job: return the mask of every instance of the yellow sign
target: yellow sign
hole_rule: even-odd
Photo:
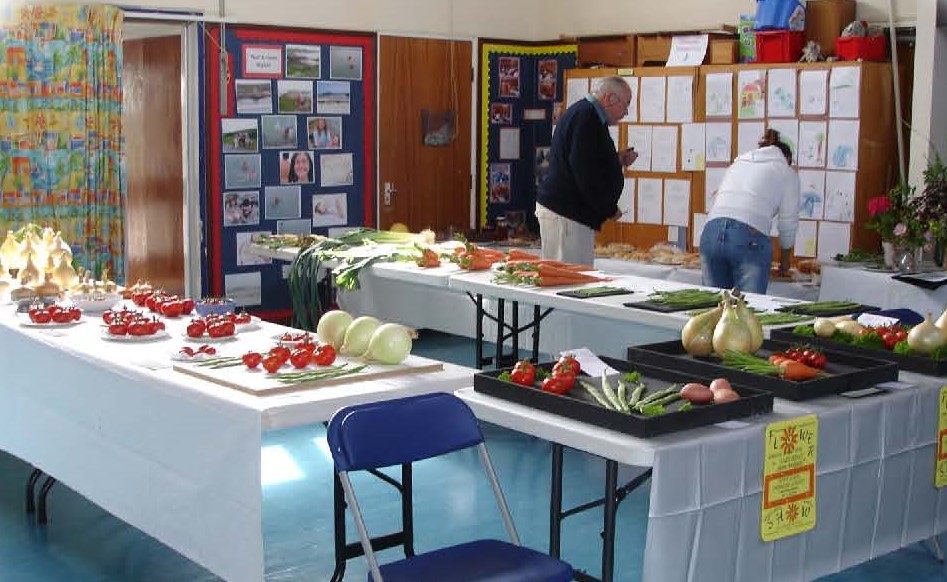
[[[943,386],[940,391],[938,410],[938,425],[935,474],[935,487],[941,488],[947,485],[947,386]]]
[[[634,70],[631,68],[618,68],[616,74],[619,76],[631,76],[634,74]]]
[[[815,486],[818,433],[818,419],[813,415],[787,421],[772,423],[767,426],[765,434],[761,521],[761,538],[767,542],[798,534],[813,529],[816,522]]]

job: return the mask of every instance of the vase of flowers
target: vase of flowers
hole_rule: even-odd
[[[865,227],[877,231],[883,242],[891,245],[893,266],[901,270],[916,270],[919,266],[917,260],[918,250],[932,243],[933,235],[930,229],[930,221],[920,214],[914,188],[903,182],[890,190],[886,195],[873,198],[868,201],[868,210],[869,218]]]

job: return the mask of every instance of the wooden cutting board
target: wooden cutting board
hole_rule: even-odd
[[[400,365],[391,365],[371,364],[357,374],[293,384],[283,384],[277,379],[279,375],[267,374],[261,367],[255,370],[249,370],[243,366],[214,369],[189,363],[177,363],[173,365],[173,370],[256,396],[269,396],[327,387],[401,376],[442,371],[444,363],[409,355]],[[352,368],[360,362],[339,358],[334,365],[346,363]],[[280,372],[298,371],[286,365]]]

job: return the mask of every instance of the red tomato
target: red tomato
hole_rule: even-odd
[[[193,357],[195,354],[195,352],[193,348],[189,346],[183,346],[178,352],[189,357]]]
[[[134,321],[127,326],[127,331],[129,335],[136,336],[145,336],[153,334],[150,324],[147,320],[140,319]]]
[[[160,307],[160,312],[167,317],[171,317],[172,318],[181,316],[183,312],[183,306],[181,300],[169,300],[162,303]]]
[[[565,354],[559,358],[557,363],[567,365],[570,367],[574,374],[578,375],[581,371],[581,366],[579,362],[573,355],[569,354]],[[555,373],[555,368],[553,369],[554,373]]]
[[[566,394],[572,390],[575,382],[575,376],[570,374],[564,374],[556,376],[555,375],[545,378],[542,383],[542,390],[548,392],[561,395]]]
[[[51,321],[52,317],[50,313],[41,309],[33,308],[29,310],[29,316],[30,320],[34,323],[41,324],[45,324]]]
[[[233,320],[235,324],[248,324],[252,322],[252,318],[250,314],[246,312],[240,312],[235,315]]]
[[[188,337],[194,338],[198,338],[202,336],[206,330],[206,326],[204,322],[198,319],[194,319],[187,325],[186,329],[186,333]]]
[[[199,347],[197,351],[201,353],[204,353],[208,355],[216,355],[217,351],[215,347],[205,344],[204,344]]]
[[[111,323],[108,328],[108,332],[112,335],[116,335],[123,336],[128,334],[128,329],[126,324],[122,323]]]
[[[189,315],[193,310],[195,303],[193,299],[189,298],[185,298],[181,300],[182,306],[182,315]]]
[[[535,381],[535,367],[530,361],[522,360],[517,362],[511,373],[511,378],[514,383],[524,386],[532,386]]]
[[[248,368],[253,369],[257,368],[259,366],[263,359],[262,355],[260,353],[251,351],[246,353],[241,357],[242,361]]]
[[[68,311],[62,310],[54,312],[51,316],[53,323],[67,323],[72,321],[72,316]]]
[[[298,369],[305,368],[309,364],[311,356],[310,352],[304,349],[297,349],[292,350],[289,360],[292,366]]]
[[[290,349],[283,345],[279,345],[270,349],[267,356],[274,356],[278,358],[281,362],[281,364],[287,362],[291,354]]]
[[[574,364],[568,360],[564,360],[560,359],[552,368],[552,375],[569,374],[575,376],[578,372],[577,368],[573,367],[578,364]]]
[[[269,373],[276,373],[282,366],[284,362],[279,357],[271,355],[263,359],[262,362],[263,368]]]
[[[331,365],[336,360],[336,350],[330,344],[321,344],[316,346],[312,354],[312,360],[316,365],[325,366]]]
[[[75,307],[69,308],[69,312],[73,321],[78,321],[81,319],[82,311]]]
[[[807,364],[811,366],[819,369],[823,369],[827,364],[827,356],[823,353],[816,352],[810,359]]]

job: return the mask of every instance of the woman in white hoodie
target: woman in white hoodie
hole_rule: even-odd
[[[769,235],[773,219],[778,216],[778,230],[781,249],[780,260],[780,271],[787,271],[797,231],[800,193],[800,182],[796,171],[791,167],[792,155],[790,148],[780,140],[778,131],[768,129],[759,143],[759,148],[738,156],[726,173],[713,201],[700,242],[703,285],[721,288],[737,287],[744,291],[765,294],[768,285],[771,262],[773,258],[772,242]]]

